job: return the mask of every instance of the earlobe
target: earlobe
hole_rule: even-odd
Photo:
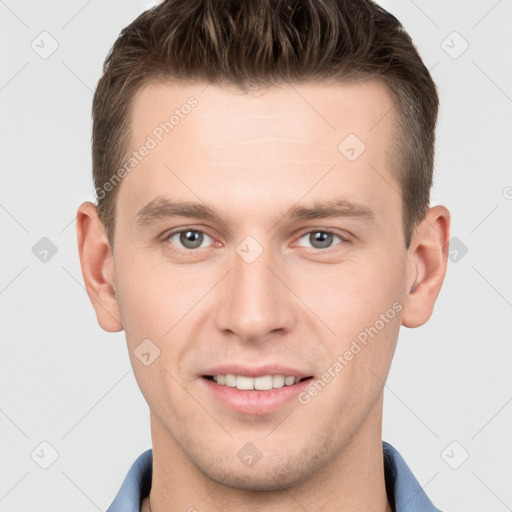
[[[450,213],[444,206],[435,206],[428,209],[424,220],[415,229],[408,252],[408,293],[405,298],[402,319],[402,324],[407,327],[417,327],[423,325],[431,316],[445,276],[448,258],[448,252],[450,225]]]
[[[90,202],[83,202],[78,209],[76,217],[77,238],[79,255],[83,278],[87,292],[96,313],[98,322],[105,331],[116,332],[123,329],[115,291],[114,268],[114,261],[105,231],[95,205]]]

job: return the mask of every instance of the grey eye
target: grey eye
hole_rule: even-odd
[[[298,240],[305,240],[309,245],[305,246],[310,247],[317,249],[322,249],[331,247],[335,238],[342,242],[342,240],[340,236],[330,232],[326,231],[321,231],[317,230],[305,234]]]
[[[205,241],[211,240],[209,236],[201,232],[201,231],[189,229],[183,231],[177,232],[169,236],[170,241],[175,244],[179,242],[178,246],[179,244],[186,249],[196,249],[201,247]]]

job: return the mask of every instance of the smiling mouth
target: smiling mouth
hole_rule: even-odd
[[[274,389],[278,389],[283,387],[292,386],[306,380],[312,379],[312,376],[301,378],[291,375],[266,375],[255,377],[231,374],[220,374],[218,375],[206,375],[203,377],[218,384],[218,385],[236,388],[239,390],[244,390],[264,391]]]

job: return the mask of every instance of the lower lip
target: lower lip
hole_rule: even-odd
[[[214,381],[203,377],[201,379],[215,398],[225,405],[241,413],[257,415],[262,415],[271,413],[277,410],[290,401],[297,398],[298,394],[309,386],[313,379],[308,379],[292,385],[263,391],[257,390],[240,390],[236,388],[218,384]]]

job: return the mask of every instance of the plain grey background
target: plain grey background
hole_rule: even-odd
[[[0,147],[1,180],[0,195],[1,261],[0,272],[1,384],[0,421],[0,511],[90,511],[107,509],[135,458],[151,445],[148,408],[133,377],[123,333],[109,334],[100,330],[83,284],[76,245],[75,214],[80,202],[93,199],[90,151],[92,97],[105,56],[122,28],[153,3],[147,0],[0,1],[0,100],[1,104]],[[388,0],[380,2],[400,19],[413,38],[439,89],[441,99],[433,204],[445,204],[452,213],[451,257],[447,277],[432,319],[420,329],[403,329],[386,388],[383,437],[399,450],[434,503],[443,510],[474,512],[511,510],[512,504],[512,346],[511,212],[512,208],[512,77],[510,62],[512,46],[512,2],[508,0]]]

